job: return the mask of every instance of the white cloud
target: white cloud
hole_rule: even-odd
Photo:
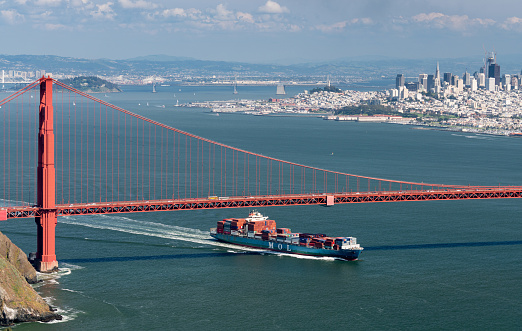
[[[91,11],[91,15],[95,18],[100,19],[106,19],[113,20],[116,15],[115,11],[110,7],[115,3],[109,2],[106,3],[101,5],[96,5],[97,9],[95,11]]]
[[[509,17],[511,18],[507,18],[501,25],[502,28],[506,30],[509,30],[522,31],[522,18],[514,17]]]
[[[72,7],[82,7],[85,9],[95,8],[93,7],[95,6],[93,3],[88,0],[69,0],[69,5]]]
[[[445,28],[458,31],[464,31],[471,27],[482,26],[486,27],[490,25],[494,25],[495,21],[491,19],[470,18],[466,15],[446,15],[442,13],[437,13],[433,12],[428,14],[424,13],[421,13],[412,17],[412,20],[417,23],[424,24],[430,27],[440,28],[441,29]]]
[[[348,21],[342,21],[338,22],[328,25],[323,25],[325,24],[315,26],[314,29],[319,30],[323,32],[338,32],[342,31],[346,29],[346,27],[354,25],[370,25],[374,23],[372,19],[368,18],[364,17],[366,18],[354,18]]]
[[[219,20],[230,20],[234,19],[234,16],[232,11],[227,10],[223,4],[219,4],[216,8],[215,12],[216,14],[214,17]]]
[[[59,6],[62,2],[62,0],[36,0],[35,3],[35,5],[40,6]]]
[[[302,30],[303,29],[299,26],[294,24],[290,24],[292,25],[289,25],[288,30],[291,32],[298,32]]]
[[[288,8],[280,5],[277,2],[269,0],[265,3],[265,5],[259,7],[258,10],[259,12],[271,14],[280,14],[289,12]]]
[[[318,25],[314,28],[321,31],[324,32],[342,31],[347,26],[348,22],[346,21],[340,21],[342,22],[338,22],[328,25]]]
[[[68,28],[65,25],[61,24],[51,24],[47,23],[49,24],[45,24],[45,29],[48,30],[52,30],[50,31],[57,30],[64,30]]]
[[[20,23],[24,21],[24,16],[19,13],[15,10],[10,9],[12,10],[4,10],[0,11],[0,15],[7,23],[12,24]]]
[[[236,18],[240,21],[246,22],[249,23],[254,23],[254,20],[253,15],[249,14],[250,13],[237,12],[236,14]]]
[[[168,17],[177,17],[175,16],[182,17],[186,17],[187,15],[187,14],[184,9],[180,8],[174,8],[170,9],[166,9],[161,12],[161,15],[167,18]]]
[[[435,13],[433,12],[428,14],[424,13],[421,13],[412,17],[413,20],[417,22],[421,22],[432,21],[439,18],[447,16],[441,13]]]
[[[139,9],[154,9],[158,7],[158,5],[147,1],[141,0],[131,1],[133,0],[119,0],[120,5],[124,8],[128,9],[132,9],[136,8]]]

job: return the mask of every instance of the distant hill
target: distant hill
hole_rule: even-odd
[[[122,92],[117,85],[100,78],[92,76],[86,77],[82,76],[69,79],[65,79],[61,80],[61,82],[83,92],[90,93],[101,93],[118,92]]]
[[[122,75],[140,77],[155,75],[166,77],[206,77],[210,76],[247,77],[263,77],[269,80],[292,80],[298,77],[311,77],[318,81],[325,81],[328,75],[334,80],[344,81],[348,84],[357,84],[360,80],[371,81],[384,81],[394,85],[396,75],[401,73],[411,80],[417,79],[420,73],[434,73],[437,60],[440,64],[441,73],[448,72],[461,76],[465,70],[472,74],[480,69],[483,62],[482,55],[471,57],[438,59],[434,58],[415,59],[393,58],[381,56],[355,57],[351,58],[343,57],[341,53],[338,60],[287,65],[275,64],[259,64],[243,62],[210,61],[164,55],[151,55],[122,60],[102,59],[87,59],[57,56],[53,55],[0,55],[0,69],[9,70],[42,70],[56,74],[80,76],[109,76]],[[501,67],[501,73],[518,74],[522,68],[522,61],[517,60],[522,57],[514,55],[500,55],[496,58]]]
[[[152,55],[136,57],[128,59],[126,60],[129,61],[147,61],[166,62],[185,61],[192,61],[196,59],[189,57],[182,57],[165,55],[159,54],[161,55]]]

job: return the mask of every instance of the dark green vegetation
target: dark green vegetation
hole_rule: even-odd
[[[117,85],[103,79],[93,76],[83,77],[85,76],[81,76],[70,79],[65,79],[60,81],[80,91],[92,93],[100,92],[104,93],[111,92],[122,92]]]
[[[340,109],[335,112],[336,115],[365,115],[369,116],[378,115],[400,115],[404,117],[409,117],[416,118],[418,115],[414,113],[403,113],[399,114],[395,111],[394,111],[392,107],[383,105],[360,105],[356,106],[347,106]]]
[[[315,88],[310,91],[310,93],[320,92],[323,91],[327,92],[342,93],[342,90],[334,86],[326,86],[323,88]]]

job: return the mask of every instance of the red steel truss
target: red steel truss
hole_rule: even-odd
[[[454,200],[489,199],[522,198],[522,187],[508,186],[506,187],[471,187],[464,189],[437,191],[413,191],[356,193],[313,194],[278,196],[265,196],[210,198],[147,201],[77,204],[65,205],[56,205],[56,215],[61,216],[104,214],[167,211],[206,209],[241,208],[252,208],[274,206],[313,205],[327,205],[355,203],[396,202],[419,201],[443,201]],[[6,209],[7,218],[22,218],[37,217],[41,215],[41,209],[36,207],[14,207]],[[328,197],[333,197],[333,203],[328,204]]]

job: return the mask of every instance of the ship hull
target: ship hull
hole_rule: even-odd
[[[294,254],[324,257],[331,257],[346,260],[357,260],[362,250],[363,249],[341,249],[337,250],[325,248],[317,248],[304,246],[282,242],[269,240],[265,240],[217,233],[211,233],[211,236],[220,241],[241,246],[264,249],[267,250],[290,254]]]

